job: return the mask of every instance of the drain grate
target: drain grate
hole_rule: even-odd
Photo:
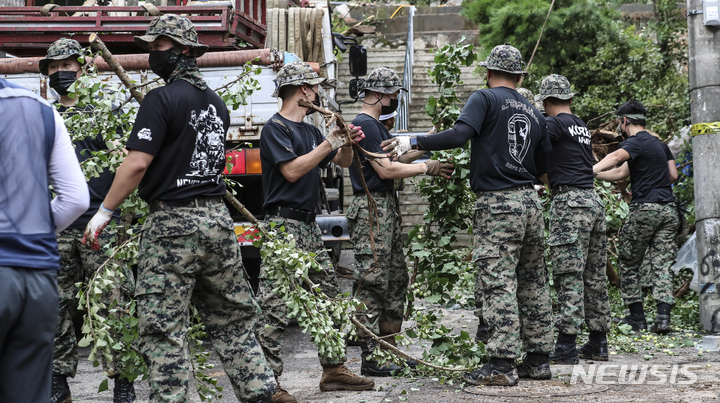
[[[607,391],[608,387],[603,385],[591,385],[580,383],[574,385],[568,384],[563,380],[550,380],[545,381],[529,380],[521,380],[518,385],[513,387],[491,386],[485,386],[469,387],[464,389],[465,392],[470,394],[502,397],[559,397],[590,394]]]

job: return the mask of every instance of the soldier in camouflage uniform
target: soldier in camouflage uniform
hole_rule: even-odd
[[[543,79],[540,89],[540,100],[548,114],[547,127],[553,148],[548,169],[547,178],[554,197],[550,212],[550,226],[549,243],[553,264],[554,284],[557,290],[560,319],[558,327],[559,332],[554,354],[549,358],[556,363],[577,364],[580,357],[595,360],[608,361],[608,352],[606,334],[610,327],[610,308],[607,290],[606,261],[606,226],[603,202],[593,188],[593,159],[590,133],[584,122],[572,113],[570,106],[575,95],[568,80],[562,76],[553,74]],[[590,333],[589,341],[578,351],[576,347],[576,338],[584,322]]]
[[[672,284],[673,272],[669,269],[675,262],[677,250],[676,237],[680,223],[678,213],[671,186],[678,176],[674,158],[666,144],[645,130],[646,109],[639,101],[627,101],[616,112],[620,119],[619,128],[626,140],[620,143],[618,150],[608,155],[593,168],[598,180],[617,181],[630,177],[632,185],[632,197],[629,214],[620,232],[618,252],[622,298],[631,313],[620,321],[636,330],[645,330],[646,324],[643,303],[643,272],[641,268],[644,258],[650,270],[645,275],[651,277],[653,295],[657,305],[657,315],[650,331],[661,334],[670,332],[670,314],[674,301]],[[602,171],[619,166],[609,171]]]
[[[484,298],[483,316],[489,327],[488,354],[491,360],[480,368],[465,374],[463,380],[474,385],[516,385],[519,377],[550,379],[549,354],[552,350],[551,309],[547,269],[544,259],[544,227],[541,203],[533,186],[534,182],[546,172],[547,156],[551,149],[544,118],[516,89],[525,68],[519,50],[507,44],[495,47],[482,65],[487,68],[488,89],[481,89],[472,94],[453,128],[432,135],[396,139],[382,143],[384,148],[398,156],[412,149],[435,150],[462,147],[471,139],[471,163],[470,184],[477,197],[474,221],[473,256]],[[523,347],[527,353],[519,369],[514,364]]]
[[[319,286],[328,297],[336,297],[339,292],[335,271],[331,260],[323,245],[322,236],[315,218],[324,188],[318,170],[331,162],[344,167],[351,165],[353,154],[349,138],[360,138],[363,134],[361,130],[350,125],[351,133],[346,133],[337,127],[324,138],[318,128],[302,121],[311,109],[297,104],[301,99],[320,105],[319,84],[327,80],[318,76],[306,62],[294,62],[286,65],[278,72],[274,96],[282,99],[282,108],[263,127],[260,141],[265,219],[262,225],[266,226],[274,222],[279,227],[284,226],[286,233],[294,235],[297,246],[305,251],[314,253],[324,271],[309,271],[309,279]],[[287,305],[266,272],[268,265],[262,265],[258,297],[263,312],[255,331],[277,379],[284,369],[281,354],[282,338],[289,322]],[[319,354],[323,372],[319,387],[323,391],[346,390],[367,390],[375,387],[372,380],[354,375],[344,364],[347,357],[335,358]],[[284,389],[280,388],[271,401],[275,403],[293,403],[298,401]]]
[[[372,160],[361,157],[362,175],[356,164],[350,167],[350,175],[354,196],[347,213],[350,236],[354,246],[355,263],[353,288],[355,297],[365,304],[366,309],[357,313],[358,320],[376,335],[383,336],[388,343],[395,345],[394,335],[401,331],[409,279],[404,255],[399,204],[394,187],[395,180],[423,174],[448,177],[452,170],[452,165],[433,160],[417,164],[409,163],[423,155],[422,150],[404,154],[398,163],[389,159]],[[353,121],[354,125],[363,127],[365,138],[358,143],[367,151],[382,153],[381,141],[393,138],[380,121],[380,115],[389,115],[396,111],[398,103],[397,97],[402,88],[398,75],[388,67],[378,67],[372,71],[360,89],[364,104],[360,114]],[[401,367],[395,364],[381,366],[370,358],[377,344],[369,335],[359,334],[362,353],[362,374],[370,376],[390,376]],[[370,212],[364,182],[377,207],[377,216]],[[374,251],[371,245],[374,239]]]
[[[139,319],[139,347],[149,368],[150,402],[188,402],[190,359],[186,337],[190,326],[190,302],[197,309],[232,384],[236,397],[241,401],[269,403],[276,388],[275,380],[253,331],[260,311],[245,276],[233,223],[223,199],[227,189],[221,175],[225,165],[224,143],[230,123],[229,113],[222,99],[206,86],[195,60],[209,48],[199,43],[192,23],[185,17],[167,14],[153,20],[144,36],[135,37],[136,42],[150,51],[149,59],[152,70],[166,81],[167,85],[149,91],[140,108],[126,147],[129,151],[117,173],[109,193],[86,229],[84,239],[94,247],[98,247],[98,237],[110,218],[108,211],[117,208],[138,186],[138,193],[151,207],[145,222],[140,245],[136,294]]]
[[[90,195],[90,208],[65,230],[58,234],[58,248],[61,259],[58,275],[58,288],[60,313],[54,341],[53,376],[51,402],[67,402],[71,400],[71,392],[67,383],[67,377],[75,377],[78,364],[78,349],[73,320],[78,304],[76,283],[85,283],[107,259],[103,251],[94,250],[81,244],[83,230],[102,202],[115,175],[108,171],[87,182]],[[68,109],[76,105],[77,99],[69,97],[67,90],[81,74],[82,64],[77,60],[82,54],[82,46],[73,39],[61,38],[49,47],[46,57],[39,61],[39,68],[44,75],[49,76],[51,86],[60,97],[56,102],[58,111],[64,115],[69,114]],[[132,402],[135,398],[133,383],[124,378],[117,378],[123,370],[120,352],[113,350],[117,353],[109,364],[102,356],[100,359],[105,370],[111,378],[115,379],[114,394],[114,403]],[[123,265],[123,277],[117,285],[116,292],[104,296],[103,302],[108,308],[115,299],[120,306],[131,300],[134,292],[134,278],[131,271]],[[86,138],[78,140],[73,143],[78,160],[82,162],[92,156],[90,152],[108,150],[101,133],[96,138]],[[106,243],[114,238],[114,230],[109,230],[104,236]],[[119,210],[114,213],[114,219],[119,218]],[[107,309],[99,313],[104,316],[108,315]]]
[[[484,344],[488,343],[489,337],[489,327],[482,315],[483,307],[483,303],[482,284],[479,278],[475,281],[474,291],[475,307],[474,314],[478,319],[478,325],[476,333],[475,340]],[[519,94],[521,95],[532,104],[534,103],[534,98],[533,94],[528,88],[517,88]]]

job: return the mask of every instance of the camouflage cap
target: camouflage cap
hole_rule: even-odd
[[[490,53],[486,61],[478,63],[479,65],[485,67],[490,70],[494,70],[501,71],[513,74],[526,74],[525,67],[520,51],[516,48],[506,43],[507,44],[495,46]]]
[[[302,62],[293,62],[285,65],[279,71],[275,80],[275,90],[272,96],[277,97],[280,89],[284,86],[289,85],[299,86],[304,84],[313,85],[321,84],[326,81],[326,78],[320,77],[312,68],[308,63]]]
[[[534,97],[532,92],[529,89],[522,87],[517,89],[518,93],[522,96],[532,104],[534,103]]]
[[[170,14],[166,14],[154,18],[151,22],[144,36],[135,36],[134,40],[137,45],[146,50],[149,50],[148,43],[152,42],[160,36],[166,36],[179,43],[190,47],[192,56],[199,57],[205,53],[209,47],[199,43],[197,33],[193,24],[187,17]]]
[[[534,101],[533,103],[534,105],[541,113],[546,114],[546,109],[545,111],[544,105],[541,99],[539,98],[541,97],[540,94],[538,94],[534,96]]]
[[[391,69],[385,66],[376,68],[369,74],[367,79],[363,82],[358,90],[360,96],[365,96],[364,92],[367,90],[385,94],[393,94],[401,90],[407,91],[402,85],[398,75]]]
[[[75,40],[67,38],[62,38],[52,43],[48,49],[46,57],[39,61],[39,68],[42,74],[48,76],[48,65],[50,61],[57,60],[62,60],[74,57],[76,58],[82,56],[82,48],[79,42]]]
[[[568,100],[575,96],[577,93],[573,92],[570,84],[566,77],[556,74],[551,74],[543,79],[540,87],[539,96],[541,101],[549,97],[553,97],[562,100]]]

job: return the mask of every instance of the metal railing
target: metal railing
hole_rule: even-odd
[[[403,87],[407,89],[407,92],[401,91],[398,97],[399,102],[395,127],[396,132],[407,132],[409,123],[409,107],[412,97],[412,83],[414,56],[414,49],[413,45],[414,39],[414,28],[413,24],[416,7],[409,7],[408,24],[408,29],[404,64],[403,75]]]

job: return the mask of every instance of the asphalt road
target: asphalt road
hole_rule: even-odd
[[[343,403],[370,403],[401,402],[434,403],[469,402],[705,402],[720,401],[720,353],[705,353],[700,356],[694,347],[674,348],[671,355],[656,350],[650,359],[645,351],[631,354],[611,350],[611,360],[605,364],[581,361],[582,367],[552,365],[553,379],[546,381],[522,380],[519,386],[511,388],[492,387],[480,388],[457,384],[441,384],[436,380],[424,378],[375,378],[376,389],[363,392],[321,392],[318,387],[322,370],[317,358],[317,349],[296,325],[286,332],[284,347],[285,369],[280,383],[302,402]],[[98,393],[98,387],[103,378],[102,369],[93,367],[87,360],[89,349],[80,349],[81,359],[77,377],[68,380],[75,402],[112,402],[112,380],[109,391]],[[477,324],[471,310],[445,311],[443,322],[447,327],[474,329]],[[224,397],[218,402],[237,402],[217,356],[213,353],[211,361],[216,366],[210,372],[225,388]],[[348,347],[348,367],[356,373],[360,370],[360,347]],[[139,402],[148,402],[149,391],[147,382],[140,380],[135,383]],[[191,384],[190,402],[201,401]],[[422,346],[412,346],[409,351],[418,355]],[[350,280],[342,280],[343,288],[350,287]],[[342,264],[349,267],[345,255]],[[655,376],[650,373],[655,365]]]

